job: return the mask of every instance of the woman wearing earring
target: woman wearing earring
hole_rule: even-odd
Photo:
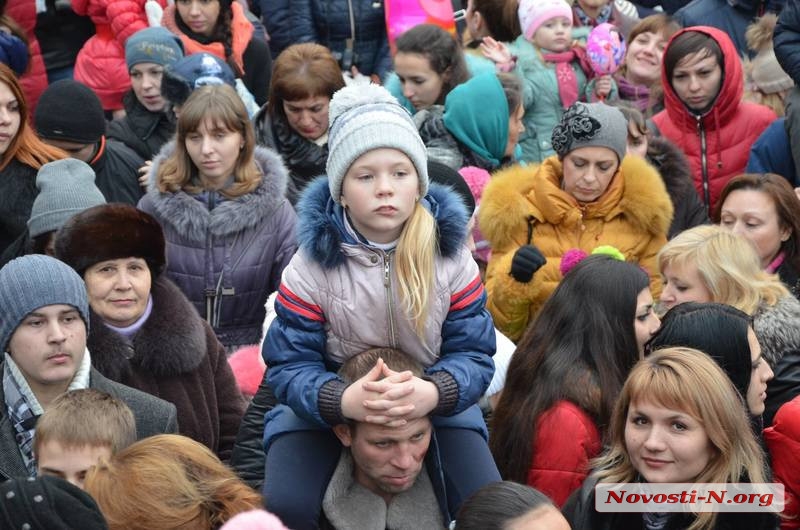
[[[233,88],[227,85],[203,86],[194,91],[181,108],[175,142],[166,146],[151,167],[149,190],[138,207],[156,217],[164,229],[167,246],[167,274],[179,287],[213,328],[223,345],[229,349],[259,342],[265,315],[264,304],[269,294],[277,289],[283,269],[295,251],[295,213],[285,196],[287,172],[278,155],[269,150],[255,147],[254,133],[243,103]]]

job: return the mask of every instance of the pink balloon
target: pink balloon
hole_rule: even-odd
[[[599,76],[613,74],[619,69],[623,62],[626,48],[624,39],[618,28],[609,23],[602,23],[592,29],[587,38],[586,50],[588,58],[595,73]]]

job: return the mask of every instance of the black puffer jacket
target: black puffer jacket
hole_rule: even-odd
[[[27,222],[30,216],[33,202],[38,193],[36,182],[37,170],[14,159],[0,172],[0,254],[27,231]]]
[[[316,177],[326,173],[326,164],[328,153],[327,143],[321,146],[304,138],[291,128],[284,116],[280,115],[271,116],[267,110],[267,105],[264,105],[254,118],[256,140],[258,144],[275,150],[281,157],[289,172],[289,180],[286,195],[292,205],[296,204],[300,194],[309,182]]]
[[[315,42],[328,47],[340,63],[346,47],[346,42],[351,36],[350,11],[349,7],[352,3],[353,18],[355,25],[355,38],[353,63],[363,75],[377,74],[382,80],[392,67],[387,37],[384,9],[384,3],[371,0],[295,0],[291,6],[291,27],[297,37],[293,42]]]
[[[704,206],[694,188],[689,163],[682,151],[674,143],[663,137],[656,137],[649,140],[647,155],[647,159],[658,171],[661,176],[674,207],[674,215],[667,235],[669,239],[686,229],[703,224],[707,224],[709,220]]]
[[[119,141],[127,146],[139,155],[143,160],[151,160],[160,150],[163,145],[170,140],[175,131],[175,125],[165,112],[152,112],[146,109],[130,90],[123,98],[123,102],[126,113],[124,118],[112,121],[107,128],[107,138]]]
[[[118,202],[130,204],[135,206],[144,193],[138,181],[138,170],[144,165],[144,160],[126,145],[116,141],[102,138],[100,149],[90,164],[96,175],[95,182],[98,188],[103,194],[107,202]]]

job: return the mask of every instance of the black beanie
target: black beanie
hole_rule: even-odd
[[[105,132],[106,123],[103,109],[99,98],[89,87],[71,79],[63,79],[50,84],[42,94],[37,104],[34,119],[34,124],[38,135],[44,139],[60,140],[86,144],[94,143],[100,140]]]
[[[472,215],[476,206],[475,200],[469,187],[463,177],[454,169],[442,163],[430,160],[428,160],[427,167],[430,181],[436,183],[450,187],[457,193],[467,209],[467,214]]]
[[[64,480],[53,476],[44,476],[10,479],[0,485],[0,528],[9,529],[25,528],[32,530],[107,530],[108,526],[95,501],[84,491]]]

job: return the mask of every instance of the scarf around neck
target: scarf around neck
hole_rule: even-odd
[[[574,12],[582,26],[594,27],[602,23],[610,22],[612,11],[612,6],[610,2],[603,7],[602,7],[596,19],[593,19],[588,16],[577,3],[573,6]]]
[[[648,110],[650,102],[650,90],[648,86],[639,84],[634,84],[625,77],[620,75],[616,77],[616,81],[620,99],[633,103],[637,109],[644,113]]]
[[[2,380],[5,406],[15,432],[15,438],[25,465],[29,472],[30,476],[35,476],[37,467],[32,448],[36,423],[44,410],[33,392],[24,376],[10,355],[6,353],[4,357]],[[66,391],[88,388],[90,380],[91,361],[89,351],[85,349],[83,359]]]
[[[544,60],[555,65],[555,72],[557,84],[562,107],[566,109],[578,100],[579,93],[578,86],[578,79],[572,67],[572,63],[577,57],[574,49],[558,53],[542,53]]]

